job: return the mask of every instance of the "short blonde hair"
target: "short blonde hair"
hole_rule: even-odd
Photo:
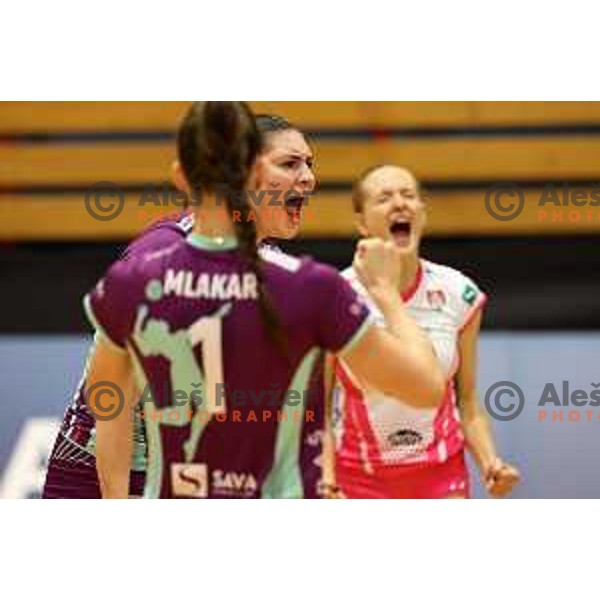
[[[381,163],[368,168],[360,174],[358,178],[354,181],[352,191],[352,203],[355,214],[362,214],[364,209],[365,195],[363,186],[365,181],[374,173],[381,169],[390,167],[403,169],[410,173],[415,179],[417,187],[417,192],[421,197],[422,193],[422,188],[420,183],[411,171],[390,163]]]

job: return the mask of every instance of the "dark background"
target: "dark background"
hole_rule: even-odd
[[[489,296],[490,300],[484,318],[484,330],[600,330],[600,249],[598,236],[548,237],[530,237],[472,238],[433,238],[425,240],[423,254],[427,259],[457,268],[474,279]],[[0,245],[0,282],[1,290],[0,333],[14,334],[41,333],[80,333],[89,330],[82,311],[81,299],[95,284],[126,244],[122,243],[64,243]],[[347,267],[352,259],[354,239],[309,239],[282,244],[282,248],[294,254],[310,254],[339,268]]]

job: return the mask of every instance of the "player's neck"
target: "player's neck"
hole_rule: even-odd
[[[401,271],[401,275],[399,283],[399,290],[402,295],[404,295],[414,288],[419,271],[420,262],[417,254],[409,254],[401,258],[402,267]]]
[[[215,197],[205,197],[197,212],[194,227],[194,233],[209,238],[231,238],[235,237],[235,228],[228,210],[222,201],[217,203]]]
[[[233,238],[237,236],[234,224],[226,206],[219,205],[215,202],[209,201],[204,202],[195,216],[194,233],[209,238]],[[257,243],[262,242],[266,237],[260,233],[260,228],[257,228]]]

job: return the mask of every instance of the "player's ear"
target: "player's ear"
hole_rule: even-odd
[[[369,237],[369,232],[366,226],[364,215],[364,213],[355,213],[355,226],[360,235],[365,238]]]
[[[172,179],[175,186],[177,190],[184,192],[188,194],[190,191],[189,186],[182,167],[180,163],[177,160],[172,163],[171,171],[172,173]]]
[[[264,163],[261,157],[258,157],[250,171],[246,185],[248,189],[253,190],[259,190],[266,189],[265,168]]]

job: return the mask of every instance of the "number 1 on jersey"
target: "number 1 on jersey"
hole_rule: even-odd
[[[189,333],[193,348],[198,344],[202,344],[202,357],[205,391],[204,398],[206,411],[211,414],[223,413],[227,411],[224,401],[217,403],[217,393],[218,385],[221,389],[224,384],[222,350],[222,320],[231,308],[231,304],[227,304],[214,315],[209,317],[203,317],[190,327]]]

